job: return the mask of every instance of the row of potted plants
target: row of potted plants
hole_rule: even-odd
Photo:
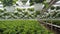
[[[14,9],[13,9],[15,7],[16,3],[18,0],[0,0],[6,10],[8,11],[11,10],[14,11]],[[30,0],[30,3],[31,5],[34,5],[34,1],[35,3],[44,3],[44,1],[46,1],[46,0]],[[13,7],[13,8],[12,7]],[[30,10],[30,9],[29,9]]]
[[[45,16],[44,14],[42,18],[54,18],[52,19],[60,18],[60,11],[54,11],[46,13],[45,12]]]
[[[28,8],[28,10],[26,12],[25,9],[23,9],[17,8],[17,11],[12,12],[8,12],[4,10],[0,10],[0,18],[4,19],[5,17],[7,19],[12,18],[16,19],[23,18],[29,18],[27,19],[32,18],[30,19],[34,18],[37,18],[39,14],[40,17],[40,11],[34,11],[34,9],[32,8]]]
[[[60,10],[60,7],[59,6],[55,7],[53,6],[52,5],[51,10],[57,9],[55,10]]]
[[[41,15],[40,11],[34,11],[33,7],[31,10],[31,8],[26,11],[24,10],[26,9],[21,9],[17,8],[17,13],[16,11],[12,13],[11,14],[8,13],[11,13],[4,10],[0,10],[0,14],[1,12],[0,16],[10,16],[8,15],[12,16],[10,15],[13,14],[13,16],[21,17],[22,15],[24,19],[25,16],[27,18],[31,17],[32,18],[36,18],[39,14],[39,17],[44,18],[55,18],[53,19],[58,18],[60,17],[60,11],[55,11],[47,13],[44,13],[46,14],[41,16],[40,13]]]

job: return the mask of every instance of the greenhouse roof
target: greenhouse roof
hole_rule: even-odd
[[[53,6],[56,6],[54,7],[59,6],[60,6],[60,1],[56,2]]]
[[[60,3],[60,1],[59,1],[55,3]]]

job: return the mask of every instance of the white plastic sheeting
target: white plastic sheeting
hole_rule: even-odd
[[[3,9],[3,6],[1,2],[0,3],[0,9],[4,10]]]
[[[53,7],[60,6],[60,1],[56,2],[53,6],[55,6]]]
[[[15,7],[13,6],[7,6],[5,7],[6,11],[10,12],[14,12],[15,11]]]
[[[37,11],[41,11],[43,9],[44,5],[44,4],[37,3],[39,4],[34,4],[34,9]]]
[[[48,3],[52,0],[46,0],[47,4]]]

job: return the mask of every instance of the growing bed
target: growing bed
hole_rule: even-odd
[[[60,26],[60,20],[45,20],[45,22],[55,24],[53,25],[57,25]]]
[[[40,25],[40,23],[36,20],[4,20],[2,21],[1,19],[0,24],[0,34],[53,34],[53,33],[46,29],[44,26]]]

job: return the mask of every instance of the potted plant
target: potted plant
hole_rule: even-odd
[[[22,9],[17,8],[18,13],[19,12],[22,12]]]
[[[54,10],[56,8],[53,6],[52,5],[51,10]]]
[[[0,13],[3,13],[4,11],[5,10],[1,10],[0,8]]]
[[[56,10],[60,10],[60,7],[58,6],[57,5]]]
[[[2,3],[4,7],[5,10],[6,8],[6,11],[14,11],[15,10],[15,6],[13,6],[16,2],[16,0],[1,0]]]
[[[34,8],[28,8],[29,11],[34,11]]]

